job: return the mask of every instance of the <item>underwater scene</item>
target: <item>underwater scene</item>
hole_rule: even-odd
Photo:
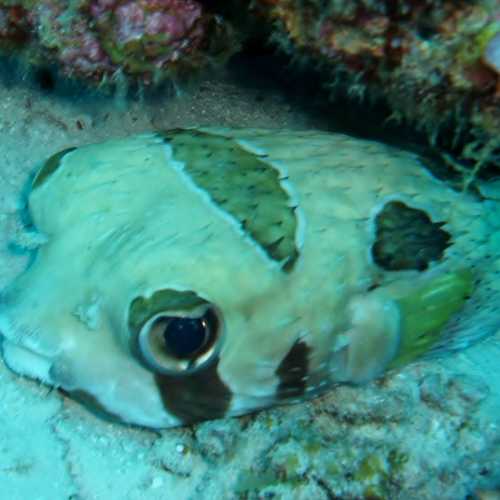
[[[500,500],[500,0],[0,0],[0,500],[343,500]]]

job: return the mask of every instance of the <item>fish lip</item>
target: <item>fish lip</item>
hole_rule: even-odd
[[[14,308],[5,307],[5,304],[0,302],[0,337],[3,338],[2,344],[7,342],[25,350],[30,353],[47,359],[54,358],[57,353],[56,351],[45,349],[38,339],[40,333],[39,329],[22,320],[16,319],[23,316]]]
[[[3,300],[0,304],[0,354],[6,366],[15,373],[21,375],[49,384],[54,385],[52,378],[50,374],[50,370],[54,362],[54,356],[49,355],[38,348],[29,334],[26,325],[20,324],[12,320],[12,312],[7,309]]]
[[[17,374],[29,377],[51,385],[55,385],[50,374],[51,369],[54,363],[54,356],[44,353],[30,342],[30,337],[26,335],[25,328],[19,324],[14,324],[10,316],[5,309],[4,304],[0,304],[0,354],[3,361],[8,368]]]
[[[17,344],[5,338],[2,341],[2,357],[7,367],[16,373],[51,385],[55,385],[51,376],[51,369],[53,365],[53,360],[29,349],[22,345]]]

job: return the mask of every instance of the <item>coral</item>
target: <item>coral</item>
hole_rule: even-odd
[[[333,90],[343,87],[351,96],[360,97],[367,95],[386,98],[395,119],[408,121],[427,131],[432,141],[451,123],[457,135],[470,135],[465,141],[480,140],[484,146],[500,132],[500,87],[499,82],[500,4],[499,0],[476,0],[471,2],[444,0],[439,2],[403,0],[397,1],[379,0],[348,1],[326,0],[255,0],[256,16],[273,24],[272,38],[279,46],[298,60],[320,65],[327,72]]]
[[[17,41],[30,63],[42,64],[48,61],[57,63],[65,74],[99,82],[121,73],[143,83],[149,84],[169,78],[175,78],[187,76],[218,61],[222,62],[238,46],[231,37],[232,31],[228,24],[219,17],[209,13],[195,0],[77,0],[70,2],[62,0],[43,0],[32,4],[28,2],[12,5],[0,0],[0,43]]]
[[[32,20],[29,11],[19,5],[3,5],[0,1],[0,49],[7,50],[21,46],[27,43],[31,36]]]
[[[491,154],[482,164],[494,162],[500,145],[497,139],[500,129],[500,0],[453,1],[379,0],[236,0],[230,2],[204,2],[193,0],[0,0],[0,49],[11,54],[15,48],[29,64],[55,63],[65,74],[99,83],[126,79],[147,84],[188,76],[212,65],[224,63],[230,55],[238,50],[240,41],[251,32],[250,37],[261,39],[271,32],[271,40],[294,58],[325,69],[332,93],[343,88],[352,98],[383,97],[391,109],[393,120],[404,120],[426,131],[432,142],[450,128],[462,144],[474,145],[463,149],[461,161],[466,164],[479,164],[467,151],[481,147]],[[206,8],[216,6],[221,15],[217,15]],[[228,20],[239,27],[238,31],[232,28]],[[455,143],[451,133],[448,143]]]

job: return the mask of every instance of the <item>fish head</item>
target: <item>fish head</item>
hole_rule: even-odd
[[[28,202],[34,226],[47,237],[28,269],[3,292],[0,314],[4,361],[15,371],[58,387],[102,413],[119,420],[152,427],[167,427],[197,420],[243,413],[274,404],[282,379],[279,372],[285,356],[316,319],[300,317],[298,274],[292,272],[298,253],[299,223],[288,195],[279,185],[277,172],[261,179],[261,194],[253,179],[239,181],[248,183],[248,204],[252,203],[253,220],[243,220],[247,206],[217,204],[176,164],[165,138],[153,134],[65,151],[50,158],[36,175]],[[307,356],[303,348],[301,357],[295,360],[298,391],[305,385],[299,378]],[[260,194],[264,211],[254,207]],[[265,230],[270,218],[276,227]],[[216,196],[226,196],[221,187]]]

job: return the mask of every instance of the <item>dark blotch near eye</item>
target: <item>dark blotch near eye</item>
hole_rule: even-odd
[[[277,398],[282,400],[287,398],[300,396],[304,394],[306,388],[307,382],[310,349],[307,344],[301,341],[297,341],[283,359],[276,371],[280,381],[277,391]]]
[[[431,262],[441,260],[445,250],[451,243],[451,235],[441,228],[445,222],[433,222],[425,211],[410,207],[400,201],[395,201],[386,204],[376,217],[376,240],[371,249],[374,262],[382,268],[389,271],[412,270],[425,271]]]

